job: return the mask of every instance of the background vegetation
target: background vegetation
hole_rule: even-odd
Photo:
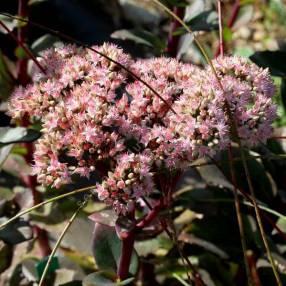
[[[0,29],[0,224],[21,211],[41,202],[89,184],[85,181],[56,190],[39,187],[30,172],[33,148],[32,142],[40,137],[39,126],[28,126],[27,122],[22,122],[21,127],[10,124],[10,119],[6,114],[7,102],[15,86],[29,82],[32,62],[23,47],[19,46],[19,41],[30,49],[35,57],[44,49],[57,45],[60,41],[71,42],[57,34],[9,17],[2,14],[20,15],[24,18],[72,37],[86,44],[100,44],[106,41],[115,42],[135,57],[146,58],[161,55],[168,55],[203,67],[205,61],[194,42],[194,38],[152,1],[142,0],[1,0],[0,5],[0,19],[18,39],[18,43],[4,28]],[[170,214],[174,222],[173,235],[169,236],[164,232],[159,234],[142,237],[136,242],[136,257],[132,263],[137,285],[153,286],[164,285],[247,285],[241,241],[234,201],[234,189],[237,188],[247,248],[247,260],[254,286],[271,286],[277,284],[265,250],[252,202],[249,198],[250,193],[238,147],[233,144],[233,162],[235,170],[235,181],[231,176],[228,155],[223,153],[214,160],[201,160],[195,163],[181,180],[173,197],[173,204]],[[247,150],[247,160],[252,181],[267,239],[283,285],[286,284],[286,180],[286,132],[284,127],[286,123],[286,41],[286,7],[282,0],[229,0],[222,3],[223,44],[225,53],[248,57],[258,65],[269,68],[277,87],[278,118],[274,125],[274,135],[268,142],[253,150]],[[0,285],[18,286],[37,285],[43,273],[48,257],[65,225],[77,208],[79,201],[86,200],[82,193],[51,203],[26,215],[0,230]],[[120,243],[115,235],[107,231],[102,244],[93,243],[94,220],[111,226],[114,218],[105,205],[93,198],[85,206],[71,225],[50,265],[46,279],[46,285],[110,285],[104,280],[100,281],[89,274],[110,265],[109,256],[117,262]],[[184,20],[203,44],[210,59],[219,54],[219,31],[218,2],[210,0],[164,0],[165,4]],[[101,249],[101,255],[92,253],[96,247]],[[93,220],[86,218],[93,213]]]

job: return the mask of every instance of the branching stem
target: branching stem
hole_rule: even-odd
[[[26,46],[24,43],[18,41],[17,37],[13,34],[7,26],[0,20],[0,25],[17,43],[26,53],[34,62],[43,73],[45,74],[45,70],[44,69],[39,62],[32,53]]]

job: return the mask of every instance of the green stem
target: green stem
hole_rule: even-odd
[[[267,239],[265,233],[262,223],[254,192],[247,165],[245,155],[242,149],[240,140],[238,136],[237,127],[228,103],[226,99],[224,107],[229,118],[230,124],[233,128],[234,134],[239,143],[243,164],[244,169],[246,174],[248,184],[253,198],[253,202],[255,210],[255,213],[259,228],[267,254],[269,260],[276,279],[277,285],[282,286],[280,278],[273,259]],[[171,16],[179,22],[186,30],[189,33],[194,36],[194,40],[202,54],[211,68],[213,73],[216,78],[220,88],[224,94],[224,89],[216,71],[213,65],[204,48],[196,38],[191,29],[187,26],[183,20],[171,11],[171,10],[158,0],[151,0],[167,12]]]
[[[276,266],[271,252],[270,247],[267,240],[266,235],[262,221],[258,204],[256,199],[254,190],[250,176],[249,170],[245,156],[244,151],[241,145],[241,143],[239,140],[240,151],[245,172],[247,180],[251,195],[252,199],[252,201],[255,211],[256,217],[264,245],[266,250],[267,256],[270,262],[277,284],[277,285],[282,286],[282,283]]]
[[[0,229],[6,226],[20,217],[28,213],[45,205],[53,202],[70,196],[73,195],[88,191],[95,188],[96,186],[94,185],[92,186],[91,186],[75,190],[71,192],[64,194],[61,195],[47,200],[30,208],[27,209],[20,212],[16,215],[0,225]]]
[[[52,259],[53,258],[61,243],[65,235],[72,224],[82,208],[84,207],[86,202],[84,202],[77,210],[72,216],[69,220],[62,232],[55,245],[50,255],[46,264],[40,280],[39,285],[39,286],[43,286],[45,284],[43,284],[49,269]]]
[[[187,24],[177,15],[173,12],[166,6],[158,0],[150,0],[159,6],[164,10],[178,22],[186,29],[186,31],[192,35],[194,39],[194,41],[202,54],[207,62],[212,68],[213,71],[217,78],[218,80],[218,77],[213,65],[203,46],[202,45],[197,39],[193,32]]]
[[[253,282],[251,277],[251,273],[248,261],[247,252],[247,247],[244,229],[241,211],[239,198],[238,195],[238,189],[235,174],[233,162],[233,156],[231,144],[229,145],[228,154],[229,158],[232,183],[234,187],[234,199],[237,218],[238,223],[241,242],[243,253],[246,272],[248,283],[248,285],[253,285]]]
[[[238,190],[233,161],[233,155],[232,148],[231,144],[229,144],[228,153],[229,162],[230,166],[231,177],[232,183],[234,187],[234,202],[236,213],[239,230],[242,249],[243,251],[244,262],[245,266],[248,285],[252,286],[253,284],[250,267],[248,262],[247,251],[247,245],[246,241],[244,228],[242,216],[238,194]],[[221,0],[217,0],[217,4],[219,23],[219,54],[220,56],[224,56],[224,45],[223,32],[222,9],[222,4]]]
[[[167,231],[167,228],[165,229],[167,234],[176,246],[180,256],[183,262],[185,261],[187,265],[192,272],[194,278],[195,286],[206,286],[200,274],[190,260],[187,255],[184,254],[183,251],[182,247],[179,242],[177,232],[174,223],[172,219],[170,219],[170,223],[169,224],[171,231],[172,232]],[[187,271],[188,278],[190,281],[191,284],[191,280],[189,275]]]

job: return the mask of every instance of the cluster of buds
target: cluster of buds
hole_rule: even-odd
[[[243,143],[248,146],[254,146],[264,141],[270,137],[272,132],[271,124],[277,115],[276,105],[273,104],[272,99],[275,93],[275,87],[267,69],[260,68],[254,64],[249,63],[246,59],[235,56],[231,57],[225,57],[219,58],[213,61],[214,67],[218,74],[220,80],[224,90],[223,93],[217,83],[210,68],[207,71],[209,75],[208,77],[213,83],[213,87],[218,98],[226,98],[232,112],[239,136]]]
[[[219,58],[213,62],[223,89],[209,67],[202,69],[164,57],[135,61],[112,43],[93,48],[131,70],[143,81],[129,77],[126,71],[111,61],[89,49],[80,48],[70,45],[48,50],[43,53],[41,62],[47,72],[35,71],[33,84],[26,87],[19,87],[14,93],[9,105],[9,113],[15,121],[28,115],[33,120],[41,122],[43,136],[36,144],[33,169],[40,183],[58,188],[73,181],[76,175],[88,178],[93,174],[100,175],[101,181],[97,183],[95,191],[100,199],[113,206],[118,213],[126,213],[130,204],[142,197],[151,194],[155,186],[154,179],[156,172],[165,173],[175,170],[184,170],[190,162],[205,155],[212,156],[221,150],[225,149],[232,140],[228,115],[225,109],[225,101],[229,105],[240,137],[243,143],[251,146],[267,139],[271,134],[271,124],[276,115],[276,108],[271,99],[275,90],[268,72],[238,57]],[[144,82],[160,95],[159,98]]]
[[[117,213],[124,213],[129,208],[128,203],[135,201],[144,196],[148,196],[152,192],[154,185],[151,170],[152,161],[150,156],[141,154],[129,154],[125,153],[118,157],[118,162],[113,172],[109,171],[107,176],[99,185],[98,183],[95,190],[98,195],[99,199],[104,200],[108,204],[112,205]]]

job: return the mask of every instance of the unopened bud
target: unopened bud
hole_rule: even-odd
[[[95,149],[94,148],[90,148],[89,151],[90,154],[94,154],[95,153]]]
[[[134,177],[134,173],[129,173],[128,176],[129,179],[132,179]]]
[[[125,183],[127,186],[131,184],[131,179],[130,181],[129,179],[125,181]]]

